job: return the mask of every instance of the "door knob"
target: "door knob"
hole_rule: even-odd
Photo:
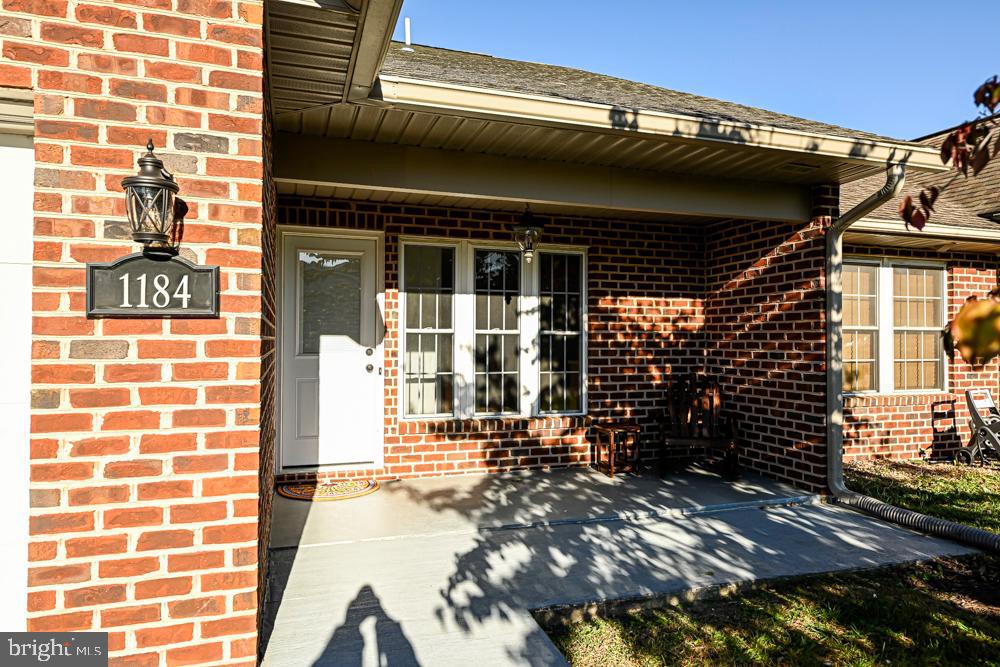
[[[366,371],[369,373],[373,372],[374,367],[373,364],[367,364],[366,367]]]

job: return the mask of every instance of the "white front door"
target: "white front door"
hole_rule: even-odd
[[[281,441],[281,469],[342,464],[380,467],[382,460],[383,434],[383,347],[384,326],[378,276],[380,265],[378,240],[371,238],[344,238],[329,234],[313,235],[289,232],[283,233],[281,304]]]

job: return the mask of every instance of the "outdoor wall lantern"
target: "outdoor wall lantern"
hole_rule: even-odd
[[[172,253],[171,238],[176,216],[175,211],[176,197],[179,187],[171,173],[164,168],[163,161],[153,154],[154,143],[149,139],[146,153],[138,159],[139,169],[137,175],[124,178],[122,183],[126,196],[127,214],[134,242],[143,244],[143,253]]]
[[[513,236],[519,247],[526,263],[531,264],[541,234],[542,228],[541,224],[536,223],[533,215],[527,205],[519,223],[512,228]]]

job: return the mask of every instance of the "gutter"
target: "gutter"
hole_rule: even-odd
[[[901,163],[889,163],[885,185],[835,221],[827,230],[825,267],[827,297],[826,301],[827,407],[827,483],[834,500],[848,507],[912,529],[986,550],[1000,553],[1000,535],[994,533],[897,507],[849,489],[843,480],[843,425],[844,417],[842,343],[842,291],[843,239],[846,230],[863,217],[897,195],[905,180],[905,166]]]
[[[900,225],[898,220],[892,221],[872,219],[865,219],[852,226],[852,231],[912,238],[926,238],[957,242],[980,242],[995,243],[1000,242],[1000,228],[990,229],[950,226],[942,224],[927,223],[923,229],[919,231],[907,230]]]

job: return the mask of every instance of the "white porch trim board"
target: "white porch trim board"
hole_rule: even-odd
[[[278,183],[295,183],[480,198],[531,204],[583,207],[653,213],[799,222],[810,220],[809,188],[797,185],[733,180],[485,155],[437,149],[326,138],[279,131],[275,136],[274,177]]]

